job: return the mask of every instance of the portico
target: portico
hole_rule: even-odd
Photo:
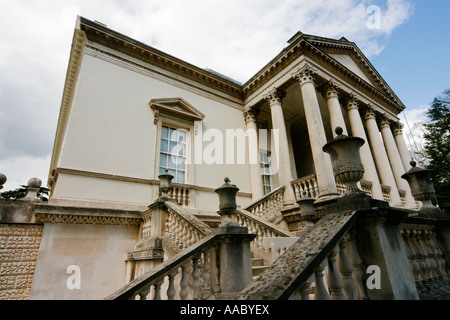
[[[343,78],[330,74],[328,69],[305,57],[279,73],[277,81],[269,81],[256,92],[245,107],[246,115],[251,109],[255,116],[252,124],[260,128],[279,129],[279,144],[277,150],[271,150],[272,156],[276,155],[279,162],[273,189],[280,186],[285,186],[284,204],[291,204],[303,196],[304,186],[301,184],[308,180],[308,196],[313,196],[317,201],[338,197],[343,190],[342,186],[336,183],[329,155],[322,151],[322,147],[336,136],[334,129],[339,126],[343,129],[343,134],[361,137],[366,141],[360,152],[365,171],[361,186],[363,190],[375,199],[388,201],[392,206],[414,208],[416,206],[408,186],[401,178],[407,161],[407,149],[401,133],[401,123],[389,106],[372,95],[362,93],[359,88],[353,86]],[[262,182],[261,174],[254,166],[251,171],[252,188],[260,194]],[[248,146],[254,154],[258,145],[258,140]]]

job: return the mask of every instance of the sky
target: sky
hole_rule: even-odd
[[[450,87],[450,1],[446,0],[276,0],[68,0],[0,0],[0,170],[8,179],[2,191],[15,189],[33,177],[38,177],[46,185],[73,33],[77,15],[102,22],[112,29],[199,67],[212,69],[238,81],[245,82],[288,45],[286,41],[297,32],[338,39],[343,36],[356,43],[408,109],[399,116],[411,128],[415,122],[426,121],[425,112],[434,98]]]

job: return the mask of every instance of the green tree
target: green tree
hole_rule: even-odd
[[[429,163],[426,168],[433,170],[433,181],[436,192],[436,199],[439,207],[447,212],[450,212],[450,89],[446,89],[442,94],[434,99],[426,114],[428,118],[428,122],[424,126],[425,130],[424,135],[425,143],[424,150],[429,161]]]

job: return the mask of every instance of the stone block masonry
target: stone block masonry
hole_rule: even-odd
[[[33,277],[43,230],[43,225],[0,224],[0,300],[25,300],[29,299]]]

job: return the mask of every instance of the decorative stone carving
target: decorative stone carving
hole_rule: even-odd
[[[282,90],[277,88],[274,88],[265,94],[264,99],[268,101],[271,107],[274,103],[281,104],[282,101],[286,95],[285,91]]]
[[[316,73],[314,69],[307,63],[305,63],[301,68],[297,70],[297,72],[293,74],[294,79],[297,80],[300,85],[301,86],[306,83],[310,82],[314,83]]]
[[[256,122],[256,116],[258,112],[258,110],[254,108],[250,108],[244,111],[244,118],[247,125],[250,122]]]
[[[415,161],[411,161],[410,163],[412,167],[410,170],[401,176],[404,179],[409,183],[411,190],[413,196],[415,200],[422,202],[422,207],[419,211],[419,214],[425,216],[432,218],[438,219],[442,219],[446,218],[443,212],[438,208],[432,204],[432,200],[435,195],[435,190],[432,183],[431,178],[433,173],[432,170],[424,169],[415,166],[417,165]]]
[[[342,134],[342,128],[338,127],[336,129],[337,137],[332,141],[328,143],[323,147],[323,151],[328,153],[330,155],[336,180],[346,185],[346,192],[344,196],[356,194],[366,194],[357,187],[357,183],[362,179],[364,172],[364,168],[362,164],[359,152],[360,147],[365,143],[364,139],[357,137],[349,137]]]

